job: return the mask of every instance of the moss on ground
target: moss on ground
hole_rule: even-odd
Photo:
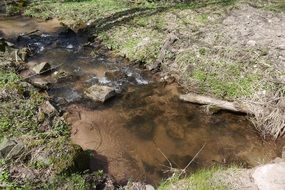
[[[108,47],[113,49],[120,55],[124,56],[128,58],[132,61],[136,61],[143,62],[149,64],[155,61],[158,55],[161,46],[163,42],[163,35],[156,31],[151,30],[146,28],[130,26],[122,26],[113,30],[110,33],[106,32],[100,34],[100,37]],[[129,38],[121,38],[121,36],[125,36],[125,34]],[[109,37],[113,34],[116,36]]]
[[[44,101],[44,97],[37,92],[30,84],[21,81],[21,79],[12,69],[7,71],[7,70],[0,69],[0,90],[3,101],[1,101],[0,110],[0,138],[12,136],[18,136],[22,134],[33,133],[37,132],[37,124],[38,126],[37,117],[37,109],[39,105]]]
[[[12,139],[23,143],[24,152],[14,158],[0,160],[0,185],[5,189],[51,189],[49,188],[58,189],[63,186],[69,189],[88,189],[84,187],[87,183],[80,173],[69,173],[68,170],[73,167],[77,158],[82,151],[81,148],[72,144],[69,138],[69,128],[67,124],[58,117],[50,118],[52,120],[51,129],[47,131],[40,130],[40,123],[38,119],[39,108],[42,104],[47,99],[45,95],[38,92],[34,87],[27,83],[22,81],[22,79],[17,73],[14,68],[8,67],[2,68],[1,66],[0,71],[0,142],[5,138]],[[36,173],[35,179],[23,178],[19,176],[15,178],[11,172],[19,169],[19,173],[23,167],[32,170]],[[46,183],[50,178],[53,178],[52,182]]]
[[[227,171],[234,171],[237,167],[238,166],[221,167],[215,166],[213,167],[199,170],[195,172],[189,176],[183,177],[179,177],[176,175],[168,180],[164,181],[159,185],[158,190],[169,190],[173,189],[190,190],[213,190],[211,189],[220,190],[225,190],[229,188],[222,182],[214,179],[216,173]]]

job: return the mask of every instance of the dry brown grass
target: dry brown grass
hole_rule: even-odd
[[[268,136],[272,136],[275,139],[285,134],[285,99],[284,92],[280,91],[278,91],[271,95],[265,94],[257,94],[253,95],[250,101],[245,101],[249,106],[249,110],[254,113],[253,117],[250,117],[250,121],[254,124],[255,128],[261,133],[264,138]]]

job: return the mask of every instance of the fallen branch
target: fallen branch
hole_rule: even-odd
[[[194,103],[214,106],[218,108],[223,110],[227,110],[235,112],[245,113],[249,114],[253,114],[253,113],[248,107],[246,104],[239,102],[240,103],[235,102],[231,102],[213,98],[206,96],[198,95],[193,93],[189,93],[185,95],[180,95],[179,98],[184,101]]]
[[[246,99],[241,102],[231,102],[217,99],[192,93],[184,95],[180,95],[179,98],[184,101],[194,103],[206,105],[210,107],[218,108],[218,110],[227,110],[235,112],[245,113],[251,116],[249,119],[264,138],[270,136],[276,139],[281,136],[285,135],[285,98],[284,93],[281,91],[277,92],[273,95],[266,96],[266,95],[255,94],[250,98]]]

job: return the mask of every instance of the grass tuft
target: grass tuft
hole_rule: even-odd
[[[220,190],[225,190],[227,189],[226,185],[220,182],[216,182],[212,179],[214,174],[218,172],[221,172],[227,170],[231,170],[236,167],[233,166],[228,168],[224,168],[216,166],[206,169],[202,169],[195,172],[189,176],[181,178],[178,178],[177,175],[176,175],[168,180],[163,182],[159,185],[158,190],[178,189],[178,188],[182,190],[213,190],[211,189]]]

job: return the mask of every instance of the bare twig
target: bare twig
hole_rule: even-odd
[[[171,161],[167,158],[167,157],[156,144],[154,140],[153,142],[155,146],[158,150],[168,162],[171,169],[172,167],[173,169]]]
[[[191,160],[185,167],[185,168],[181,170],[181,172],[179,176],[182,176],[180,175],[185,174],[187,169],[192,163],[204,148],[206,145],[206,143],[204,143],[202,147],[200,149]]]

